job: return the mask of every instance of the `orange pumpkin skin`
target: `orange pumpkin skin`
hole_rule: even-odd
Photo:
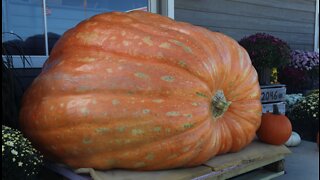
[[[261,124],[257,132],[257,135],[259,139],[263,142],[274,145],[281,145],[285,143],[290,137],[292,132],[292,126],[290,120],[284,115],[278,115],[271,113],[264,113],[262,116]]]
[[[56,161],[64,163],[74,168],[87,167],[104,170],[115,168],[153,170],[197,166],[218,154],[238,151],[251,142],[260,123],[262,108],[260,101],[260,89],[257,79],[257,74],[246,52],[238,43],[227,36],[185,23],[175,21],[160,15],[137,11],[126,13],[113,12],[95,16],[81,23],[66,32],[56,44],[40,75],[36,78],[24,96],[21,110],[20,123],[24,133],[38,148],[46,156]],[[220,117],[213,115],[212,98],[218,91],[222,91],[231,105]]]

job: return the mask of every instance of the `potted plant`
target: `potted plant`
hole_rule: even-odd
[[[319,88],[319,53],[315,52],[299,50],[295,50],[291,52],[291,58],[290,62],[287,66],[280,70],[278,76],[278,80],[282,83],[287,85],[287,91],[290,93],[305,93],[308,91]]]
[[[288,116],[291,121],[292,125],[294,131],[301,135],[302,139],[311,141],[316,142],[316,137],[317,133],[319,130],[319,111],[318,113],[319,105],[319,89],[311,91],[308,95],[307,95],[302,98],[292,107],[291,111],[288,112]]]
[[[251,59],[253,65],[256,69],[258,73],[259,79],[259,83],[262,85],[266,85],[270,84],[271,80],[272,68],[278,68],[284,66],[290,62],[290,48],[288,44],[280,39],[268,34],[264,33],[259,33],[246,37],[245,37],[238,42],[242,45],[247,51]]]

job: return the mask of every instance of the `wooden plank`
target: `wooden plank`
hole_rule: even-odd
[[[303,22],[314,23],[315,19],[314,12],[304,11],[298,11],[290,9],[281,8],[275,7],[271,7],[263,5],[255,4],[250,4],[242,2],[235,1],[217,0],[214,1],[210,0],[203,0],[198,3],[194,3],[194,0],[175,0],[175,8],[207,12],[212,12],[225,14],[229,14],[241,16],[246,16],[264,18],[282,20],[297,22]]]
[[[264,143],[263,143],[258,140],[254,140],[253,142],[246,147],[240,151],[236,153],[230,153],[222,155],[217,156],[213,158],[205,163],[203,164],[210,167],[215,171],[221,170],[229,167],[234,166],[240,165],[243,163],[255,161],[277,156],[283,156],[288,154],[291,153],[289,149],[283,145],[281,146],[277,146]]]
[[[273,112],[273,104],[277,104],[279,111],[281,114],[285,114],[285,104],[284,102],[280,102],[278,103],[274,103],[262,104],[262,112],[264,113],[269,112]]]
[[[167,170],[153,171],[138,171],[120,170],[118,169],[106,171],[98,171],[91,168],[81,168],[74,171],[74,173],[83,174],[89,174],[95,180],[113,179],[114,180],[132,180],[136,179],[147,180],[151,179],[156,180],[160,180],[164,179],[169,180],[192,179],[204,179],[208,178],[217,179],[225,179],[233,177],[253,170],[281,160],[285,157],[284,156],[290,153],[290,150],[284,146],[276,146],[263,143],[256,139],[245,148],[240,151],[236,153],[230,153],[222,155],[217,156],[200,166],[192,168],[183,168]]]
[[[275,172],[277,173],[263,169],[258,169],[251,172],[231,178],[230,180],[250,180],[250,179],[269,180],[280,176],[285,174],[285,171]]]
[[[278,31],[282,32],[305,33],[314,33],[314,24],[310,23],[304,23],[292,22],[281,20],[268,19],[262,18],[241,16],[235,15],[207,12],[201,12],[192,10],[188,10],[175,8],[175,14],[176,20],[188,22],[199,25],[204,26],[212,26],[228,28],[250,29],[254,29],[264,31]]]
[[[245,173],[249,172],[253,170],[264,166],[269,164],[280,160],[284,158],[284,156],[282,155],[276,155],[278,156],[274,156],[266,158],[259,160],[255,160],[251,162],[247,162],[240,164],[242,165],[235,166],[221,170],[220,170],[217,172],[213,172],[211,173],[198,178],[195,180],[200,180],[204,178],[207,179],[217,180],[224,179],[228,179],[239,175]]]
[[[82,168],[75,171],[78,173],[90,173],[91,177],[95,180],[106,180],[110,179],[115,180],[138,180],[136,179],[143,180],[164,180],[162,179],[171,180],[187,180],[201,176],[212,172],[211,168],[204,166],[200,166],[193,168],[173,169],[169,170],[153,171],[145,171],[141,172],[137,171],[117,170],[103,171],[96,171],[90,168]]]

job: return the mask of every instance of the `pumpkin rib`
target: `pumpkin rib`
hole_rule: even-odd
[[[242,51],[238,51],[239,60],[240,60],[240,58],[242,63],[237,64],[233,62],[232,61],[232,65],[237,66],[239,65],[239,69],[241,69],[240,73],[234,75],[238,77],[239,78],[234,78],[231,76],[225,81],[229,83],[224,85],[224,88],[227,93],[226,92],[226,96],[228,96],[228,92],[236,90],[243,90],[243,87],[241,87],[242,83],[246,81],[248,78],[252,78],[252,71],[254,71],[252,68],[251,62],[246,59],[249,59],[249,56],[245,56],[243,52]],[[236,72],[239,70],[237,69],[233,70],[232,71],[232,72]],[[236,46],[239,48],[240,48],[240,46]],[[245,88],[247,87],[249,86],[245,86]],[[234,59],[234,57],[231,58]],[[236,57],[235,59],[237,59]]]
[[[156,66],[162,65],[160,66],[166,66],[171,67],[175,69],[174,71],[176,72],[177,71],[190,74],[199,81],[201,81],[202,84],[206,85],[207,83],[205,79],[189,69],[179,66],[179,63],[175,63],[168,61],[161,60],[157,60],[154,58],[156,60],[153,60],[147,59],[150,57],[146,57],[137,55],[131,55],[130,58],[131,59],[127,61],[133,61],[137,63],[150,64],[156,64]],[[114,51],[106,50],[101,48],[97,48],[106,53],[112,55],[116,54],[116,57],[120,57],[119,58],[127,56],[129,54]],[[76,47],[80,49],[82,48],[78,47]],[[101,59],[100,61],[105,61]],[[97,63],[96,61],[92,63]],[[177,61],[178,62],[179,62],[178,58]],[[75,48],[74,46],[72,49]]]
[[[251,121],[248,121],[248,118],[239,117],[238,114],[235,114],[235,113],[231,111],[227,113],[226,112],[225,116],[227,120],[226,123],[228,123],[229,127],[234,127],[232,133],[233,131],[233,137],[232,139],[234,140],[238,138],[239,139],[245,140],[243,143],[232,148],[233,149],[235,149],[230,152],[235,152],[241,149],[238,148],[241,147],[242,147],[248,144],[253,139],[244,138],[247,137],[252,137],[254,133],[252,133],[252,129],[255,132],[254,129],[257,129],[259,125],[251,123]],[[240,132],[236,134],[235,131],[235,130],[237,130]],[[239,134],[243,135],[242,136],[242,138],[239,138]],[[237,120],[238,121],[235,121],[235,117],[238,117]],[[245,127],[246,127],[246,129],[242,128]],[[248,134],[251,133],[253,134]],[[238,127],[235,127],[236,126]]]
[[[202,44],[194,38],[191,37],[187,34],[180,31],[174,30],[175,29],[170,29],[170,27],[166,27],[169,29],[164,28],[163,30],[171,30],[176,33],[178,34],[174,36],[173,35],[169,37],[175,39],[178,35],[178,37],[182,35],[183,35],[186,40],[184,40],[185,42],[183,43],[186,43],[190,41],[191,39],[193,42],[193,44],[197,44],[198,48],[195,48],[199,50],[202,49],[198,47],[203,47],[201,48],[205,47],[200,45]],[[168,39],[164,34],[158,35],[158,32],[162,32],[160,31],[153,31],[152,33],[148,31],[146,31],[146,28],[142,29],[137,28],[135,27],[131,27],[130,25],[130,29],[135,29],[139,31],[143,32],[156,37],[156,39],[159,39],[161,37],[165,37]],[[205,63],[201,61],[197,61],[204,64],[204,67],[209,67],[208,64]],[[125,25],[121,24],[122,25],[125,27],[129,26],[130,24],[130,23]],[[204,52],[200,52],[197,54],[205,54]],[[111,23],[119,24],[119,22],[113,22]],[[211,73],[209,72],[207,72],[207,75],[211,75]],[[207,49],[206,52],[210,52],[211,51]],[[207,79],[205,82],[210,83]],[[111,51],[108,49],[103,49],[106,50]],[[182,39],[180,38],[179,40],[181,41]],[[210,61],[206,62],[209,63],[210,63]],[[167,33],[168,35],[171,33]],[[195,73],[193,72],[192,72],[193,74]],[[200,78],[203,79],[203,78],[204,77]],[[213,78],[210,79],[213,80]],[[103,22],[105,21],[100,21]],[[90,46],[92,46],[91,44]]]
[[[261,118],[261,113],[259,109],[257,110],[251,110],[251,106],[248,105],[248,107],[241,107],[242,103],[246,103],[248,104],[252,103],[254,107],[255,105],[260,107],[261,110],[263,106],[259,105],[259,101],[255,100],[257,101],[251,102],[244,102],[238,103],[240,102],[234,102],[232,108],[231,106],[228,110],[228,113],[231,113],[241,118],[246,119],[247,119],[247,121],[256,126],[257,126],[260,124],[256,122],[258,121],[254,121],[254,119],[260,116]]]
[[[180,112],[181,114],[180,118],[188,118],[181,115],[185,114],[190,114],[194,116],[200,116],[197,109],[202,108],[210,105],[206,102],[207,100],[199,98],[198,100],[184,100],[181,98],[177,99],[177,96],[174,100],[168,99],[163,102],[169,104],[169,106],[165,108],[169,110],[172,106],[179,105],[179,103],[183,110]],[[45,112],[49,113],[51,111],[51,107],[46,104],[56,104],[56,102],[60,102],[64,99],[70,103],[74,99],[82,99],[89,103],[92,103],[92,98],[90,98],[95,96],[93,95],[90,96],[86,95],[76,96],[74,95],[70,97],[69,95],[63,96],[61,95],[60,97],[50,96],[50,99],[47,99],[45,103],[40,106],[42,108],[37,110],[39,112]],[[92,113],[98,116],[97,119],[101,119],[105,118],[101,115],[103,111],[98,110],[99,106],[108,102],[103,99],[99,99],[101,100],[97,100],[96,104],[89,109],[90,111],[92,108],[93,112]],[[91,122],[86,120],[86,117],[79,113],[72,116],[74,117],[63,116],[63,117],[72,119],[73,118],[78,118],[77,122],[80,126],[82,123]],[[67,127],[73,124],[73,121],[66,121],[66,119],[63,121],[61,119],[56,120],[55,129],[61,127]],[[159,103],[153,101],[155,98],[157,101],[157,97],[144,97],[144,102],[147,109],[151,104],[158,105]],[[28,107],[24,107],[21,112],[25,112],[26,117],[30,116],[34,116],[32,108],[40,105],[29,105]],[[63,107],[57,106],[58,109],[53,110],[62,114],[69,113],[64,111],[67,106],[67,104]],[[46,131],[53,126],[49,126],[47,128],[43,121],[41,128],[43,129],[38,131]],[[100,124],[107,123],[108,119],[105,121],[94,121],[95,124]],[[196,106],[193,105],[193,102],[197,102],[198,105]],[[81,106],[74,110],[80,111]],[[140,116],[145,116],[141,111],[139,115]],[[128,123],[133,120],[129,120],[123,123]],[[153,107],[151,109],[151,113],[154,113]],[[164,117],[164,115],[161,115],[156,118]],[[120,112],[122,106],[118,106]],[[62,122],[66,124],[58,124],[58,122]],[[41,118],[36,115],[35,119]],[[127,96],[128,99],[131,99],[131,96]],[[132,109],[133,113],[137,110]],[[184,103],[180,103],[182,99]],[[167,119],[171,117],[165,116]],[[119,99],[120,102],[124,100]],[[159,106],[166,106],[164,104]],[[113,116],[113,118],[120,119]],[[66,96],[69,99],[65,99]],[[122,119],[125,117],[119,117]],[[69,106],[69,111],[71,110]],[[93,110],[97,109],[97,111]],[[143,108],[139,109],[142,110]],[[112,97],[109,98],[112,99]],[[116,109],[113,110],[116,111]],[[141,118],[137,117],[135,118]],[[41,120],[44,121],[44,119]],[[82,106],[85,107],[87,106]],[[119,121],[114,121],[117,122]]]
[[[201,139],[198,140],[203,142],[201,143],[206,144],[201,150],[198,156],[188,162],[185,166],[186,167],[191,167],[202,164],[204,162],[208,160],[213,156],[217,155],[219,150],[220,149],[216,146],[221,143],[220,136],[221,136],[220,133],[221,133],[219,129],[217,130],[208,132],[208,137],[206,140],[205,138]],[[213,124],[215,123],[210,123],[210,129],[213,129],[215,125]],[[207,122],[212,122],[211,119],[211,117],[208,117],[209,121]],[[204,139],[204,141],[202,140]]]
[[[192,133],[185,132],[181,134],[179,134],[170,138],[164,139],[162,139],[162,144],[165,144],[165,141],[172,141],[171,144],[178,143],[182,144],[187,142],[187,144],[197,144],[195,143],[188,142],[189,140],[193,139],[194,142],[199,141],[200,138],[194,137],[197,135],[202,136],[206,134],[202,131],[205,129],[210,127],[206,127],[206,126],[209,122],[204,120],[203,124],[202,124],[195,128],[190,130]],[[148,144],[147,143],[141,146],[134,146],[128,147],[125,149],[111,152],[112,153],[110,156],[118,157],[119,156],[124,152],[129,152],[133,154],[136,154],[136,152],[142,152],[138,149],[143,149],[144,153],[141,154],[147,154],[147,152],[151,152],[155,150],[156,149],[161,153],[164,149],[159,146],[161,139],[158,140],[160,141],[155,141]],[[153,168],[143,169],[139,169],[142,170],[164,169],[160,167],[163,166],[167,164],[175,163],[179,163],[178,160],[187,155],[183,153],[183,156],[178,156],[174,158],[170,158],[169,160],[165,158],[161,158],[157,161],[152,163],[154,163],[155,164]],[[190,147],[189,153],[194,153]],[[127,158],[127,164],[131,164],[128,161],[131,161]],[[115,166],[111,168],[118,168],[117,164]],[[110,152],[102,152],[101,153],[101,154],[108,153]],[[175,165],[171,167],[176,167],[181,165]],[[193,131],[201,132],[200,134],[198,133],[194,133],[195,132]],[[136,156],[140,156],[141,153],[138,153]],[[126,167],[129,169],[133,169],[134,168]],[[84,162],[88,162],[88,160],[84,160]],[[81,158],[85,159],[85,156]],[[77,164],[81,165],[81,162]],[[191,157],[196,156],[195,154]],[[157,148],[153,147],[155,146],[159,148]],[[100,152],[95,152],[97,154]],[[154,153],[155,155],[156,157],[156,153]],[[135,157],[131,158],[135,159]],[[67,158],[70,159],[72,158]]]

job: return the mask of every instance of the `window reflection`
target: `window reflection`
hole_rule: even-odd
[[[3,47],[7,49],[8,54],[15,55],[23,54],[22,53],[17,46],[22,48],[25,55],[45,55],[44,19],[42,5],[42,0],[3,0],[2,12],[2,32],[11,32],[20,36],[22,40],[10,34],[3,34],[2,37]],[[48,33],[48,48],[50,53],[54,45],[63,33],[83,20],[100,13],[114,11],[128,11],[134,9],[138,9],[147,11],[147,7],[148,1],[146,0],[65,0],[46,0],[47,31]]]

